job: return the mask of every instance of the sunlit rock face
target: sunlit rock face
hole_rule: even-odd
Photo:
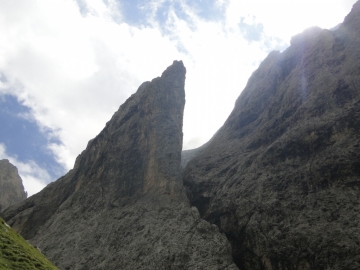
[[[191,208],[185,193],[182,182],[181,156],[182,144],[182,124],[185,101],[184,87],[186,70],[181,60],[175,62],[163,72],[162,76],[140,86],[137,92],[126,101],[113,116],[99,135],[89,142],[87,147],[77,159],[73,170],[24,202],[8,209],[3,215],[7,222],[35,245],[41,248],[44,254],[61,269],[213,269],[238,269],[232,260],[230,246],[224,234],[220,234],[217,227],[201,219],[196,208]]]
[[[24,190],[24,188],[21,177],[19,176],[17,168],[13,165],[6,159],[2,159],[4,160],[0,160],[0,212],[6,209],[6,208],[27,198],[27,194]]]
[[[232,254],[237,265],[242,269],[360,269],[360,74],[360,2],[358,2],[340,27],[335,31],[311,28],[294,37],[289,48],[283,52],[272,52],[253,74],[236,102],[234,109],[224,125],[204,149],[190,161],[185,169],[184,181],[192,204],[198,208],[202,217],[220,228],[227,236],[232,246]]]

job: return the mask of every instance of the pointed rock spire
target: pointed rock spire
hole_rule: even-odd
[[[33,243],[40,247],[50,260],[62,269],[213,269],[237,269],[232,261],[229,243],[224,235],[219,232],[216,226],[200,219],[197,209],[190,207],[182,185],[181,157],[182,143],[182,122],[185,99],[184,86],[186,69],[181,61],[175,61],[172,65],[163,72],[162,76],[142,84],[137,91],[121,106],[97,137],[89,142],[87,148],[78,156],[73,170],[24,202],[5,211],[4,216],[6,221]]]

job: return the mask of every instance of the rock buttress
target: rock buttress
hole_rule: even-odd
[[[232,262],[230,246],[225,236],[219,232],[217,227],[201,219],[196,208],[190,208],[182,184],[181,160],[182,138],[182,122],[185,99],[184,89],[185,77],[185,68],[181,61],[175,61],[160,77],[142,84],[136,93],[125,102],[113,116],[99,135],[89,142],[87,147],[77,159],[73,170],[24,202],[9,209],[3,214],[6,220],[26,238],[39,247],[49,259],[62,269],[238,269]]]
[[[334,31],[312,28],[293,38],[290,47],[282,53],[272,52],[253,74],[237,101],[233,111],[223,126],[204,149],[186,166],[184,181],[189,190],[190,202],[199,209],[201,216],[210,222],[218,225],[221,231],[225,233],[231,243],[234,260],[241,269],[360,269],[360,203],[360,60],[360,45],[359,34],[360,2],[357,2],[338,30]]]
[[[27,194],[24,190],[24,188],[21,177],[19,176],[17,168],[13,165],[6,159],[2,159],[4,160],[0,160],[0,212],[6,209],[6,208],[27,198]]]

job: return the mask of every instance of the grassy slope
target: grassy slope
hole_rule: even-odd
[[[34,269],[39,270],[58,269],[51,262],[47,260],[45,256],[34,247],[32,246],[11,228],[0,218],[0,269],[23,270],[25,269],[28,270]]]

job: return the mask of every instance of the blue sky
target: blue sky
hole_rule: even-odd
[[[261,0],[248,1],[242,0],[146,0],[54,0],[14,1],[0,0],[0,124],[0,158],[7,158],[18,168],[26,189],[30,195],[37,192],[47,184],[55,180],[72,168],[76,157],[85,148],[88,141],[98,134],[121,104],[135,91],[141,83],[159,76],[175,59],[183,61],[187,69],[186,92],[186,103],[184,119],[184,150],[200,146],[208,140],[224,122],[251,74],[271,50],[283,50],[289,45],[290,37],[315,24],[324,28],[330,28],[342,22],[356,0],[279,0],[275,1]]]
[[[8,155],[18,156],[18,161],[25,162],[28,160],[33,159],[38,161],[39,165],[49,170],[52,174],[56,174],[58,170],[62,171],[54,157],[51,151],[46,148],[46,145],[52,142],[61,143],[54,138],[51,139],[50,130],[40,130],[39,127],[32,117],[30,108],[22,105],[15,96],[9,95],[4,95],[0,97],[0,121],[1,125],[0,134],[1,141],[6,147]]]

